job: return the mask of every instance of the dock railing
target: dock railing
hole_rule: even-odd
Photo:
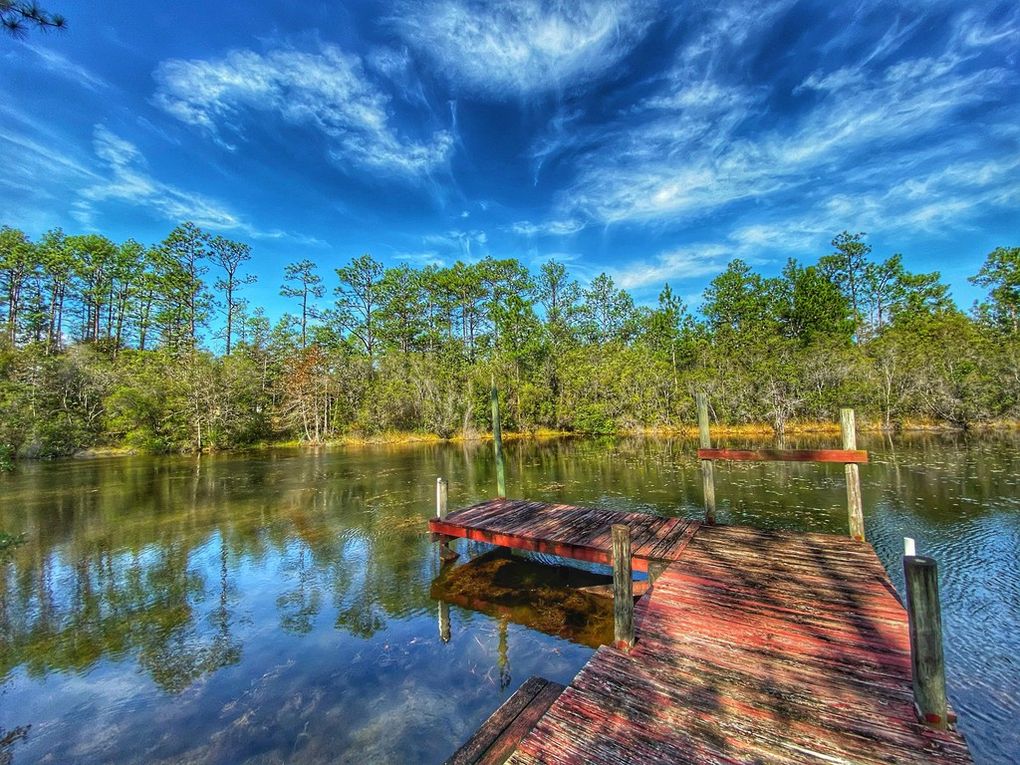
[[[716,501],[714,475],[714,460],[746,461],[778,461],[843,463],[845,467],[849,529],[850,536],[859,541],[865,541],[859,464],[868,462],[868,451],[857,450],[856,439],[855,412],[852,408],[841,408],[842,449],[729,449],[711,448],[708,398],[703,392],[696,395],[698,412],[699,442],[698,456],[701,461],[706,522],[714,525],[716,518]]]

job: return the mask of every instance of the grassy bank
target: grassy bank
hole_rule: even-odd
[[[408,446],[431,444],[481,443],[493,441],[491,432],[474,431],[443,437],[433,433],[394,431],[373,434],[351,433],[319,443],[299,440],[268,441],[228,450],[204,449],[202,453],[237,453],[279,448],[323,448],[371,446],[375,445]],[[503,441],[540,440],[575,437],[668,438],[698,439],[698,430],[696,424],[686,424],[674,427],[636,427],[601,433],[545,429],[502,433]],[[924,420],[910,420],[899,423],[893,428],[887,428],[881,420],[858,421],[858,432],[875,434],[960,433],[964,429],[944,423]],[[774,439],[777,435],[771,426],[763,423],[712,424],[712,435],[716,438]],[[810,436],[829,436],[838,438],[840,431],[839,423],[823,421],[788,422],[785,433],[787,437]],[[80,460],[146,454],[143,450],[123,445],[108,445],[94,447],[77,452],[72,456]],[[970,426],[966,432],[1004,432],[1020,430],[1020,420],[997,420]]]

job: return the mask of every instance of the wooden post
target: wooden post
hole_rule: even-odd
[[[859,469],[858,463],[846,463],[845,469],[850,536],[859,541],[864,541],[865,537]],[[857,450],[856,439],[855,414],[853,408],[842,408],[840,414],[843,446],[843,450]]]
[[[500,418],[498,392],[493,378],[491,389],[492,425],[496,466],[497,484],[497,497],[506,498],[506,490],[505,469],[503,455]]]
[[[904,556],[903,560],[905,579],[906,600],[909,622],[914,698],[921,720],[931,727],[945,730],[948,724],[948,712],[937,569],[935,559],[921,556]]]
[[[707,524],[714,524],[716,519],[716,506],[714,476],[714,461],[702,459],[701,468],[703,480],[703,490]],[[699,430],[700,447],[704,449],[711,448],[711,442],[709,426],[708,400],[706,394],[698,393],[696,397],[697,402]]]
[[[441,477],[437,477],[436,482],[436,516],[440,519],[445,519],[447,514],[448,504],[448,483]]]
[[[614,640],[617,648],[628,650],[634,645],[634,609],[630,528],[624,524],[614,524],[612,528],[613,592],[614,604]]]

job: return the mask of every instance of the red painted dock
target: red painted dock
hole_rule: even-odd
[[[869,545],[839,536],[688,524],[665,528],[654,515],[642,518],[566,506],[505,502],[474,514],[472,507],[430,524],[436,532],[474,538],[481,532],[540,549],[544,533],[554,533],[557,545],[577,546],[585,556],[608,549],[603,524],[626,522],[632,526],[636,549],[645,549],[646,562],[658,560],[656,551],[668,551],[671,562],[637,606],[637,641],[630,653],[602,646],[515,748],[508,761],[517,765],[704,763],[754,764],[833,763],[849,765],[972,763],[966,744],[956,731],[937,731],[917,721],[912,692],[907,616],[879,560]],[[511,513],[513,531],[500,526],[500,510]],[[585,526],[586,513],[596,513]]]
[[[690,541],[699,525],[696,521],[648,514],[569,506],[519,500],[497,499],[480,503],[451,513],[443,519],[436,518],[429,521],[430,532],[446,536],[490,543],[496,545],[607,565],[611,563],[611,527],[615,524],[626,524],[631,528],[633,564],[635,570],[646,571],[650,563],[673,561]]]

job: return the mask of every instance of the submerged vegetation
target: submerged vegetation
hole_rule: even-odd
[[[250,248],[185,222],[155,247],[53,230],[34,241],[15,228],[0,229],[0,464],[16,456],[57,456],[93,447],[122,446],[156,452],[238,447],[281,440],[316,442],[397,432],[470,437],[485,428],[490,378],[497,380],[504,395],[503,426],[512,431],[554,430],[594,433],[679,428],[691,420],[691,393],[707,389],[720,424],[766,424],[780,435],[794,421],[831,420],[840,404],[853,403],[863,418],[892,429],[913,421],[960,427],[1018,419],[1020,409],[1020,248],[998,248],[971,280],[988,290],[988,299],[967,313],[954,304],[938,273],[910,274],[899,255],[874,259],[863,235],[843,232],[815,266],[790,260],[778,276],[766,277],[736,259],[708,286],[696,316],[666,284],[653,307],[640,306],[605,273],[582,287],[555,261],[532,273],[516,259],[492,259],[443,267],[390,267],[365,254],[335,269],[328,284],[310,259],[287,265],[280,289],[293,311],[274,324],[244,297],[253,281]]]
[[[2,555],[6,550],[24,542],[24,536],[14,536],[0,530],[0,555]]]

